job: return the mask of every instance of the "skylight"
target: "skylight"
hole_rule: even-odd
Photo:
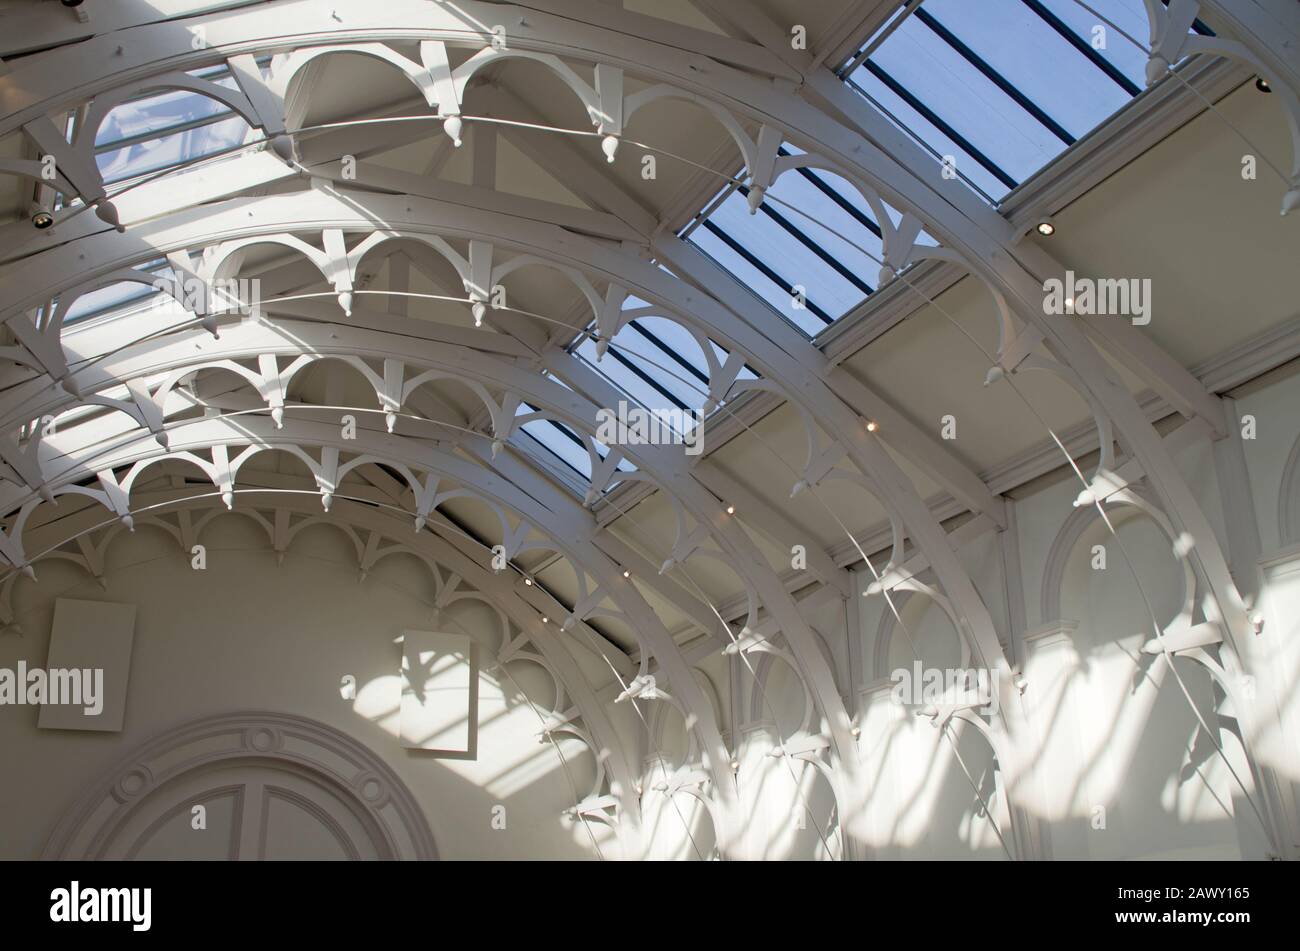
[[[110,284],[84,294],[76,299],[63,317],[64,327],[134,305],[159,293],[157,289],[143,283],[126,281]],[[164,259],[156,259],[138,266],[136,270],[147,271],[159,276],[170,275],[170,270]]]
[[[245,120],[222,103],[207,96],[182,88],[131,98],[108,111],[96,132],[94,149],[97,165],[106,184],[113,184],[226,150],[245,141],[251,128]],[[140,310],[140,305],[160,292],[138,282],[120,282],[89,292],[76,300],[63,318],[63,327],[107,316],[118,316]],[[228,66],[223,64],[189,71],[191,75],[231,89],[237,86]],[[162,258],[140,265],[138,269],[162,275],[170,270]],[[77,132],[75,122],[70,116],[66,132],[70,138]],[[257,61],[266,76],[270,60],[264,58]]]
[[[900,2],[894,16],[840,69],[847,85],[866,97],[984,198],[994,204],[1140,93],[1145,83],[1146,54],[1122,34],[1143,38],[1149,33],[1142,0],[1089,0],[1108,23],[1071,0],[926,0],[920,6]],[[801,168],[780,176],[755,214],[750,215],[744,185],[724,187],[681,234],[809,338],[858,308],[875,290],[882,254],[881,231],[870,207],[847,181],[819,169]],[[787,142],[780,154],[799,154]],[[1197,20],[1195,32],[1212,32]],[[934,244],[924,232],[919,241]]]
[[[870,207],[847,181],[818,169],[798,168],[779,177],[754,215],[749,214],[745,186],[724,189],[701,216],[681,233],[810,338],[855,309],[874,291],[883,252],[880,228]],[[795,147],[784,145],[781,155],[799,154]],[[924,234],[920,240],[933,243]]]
[[[845,80],[942,161],[949,156],[957,175],[992,202],[998,201],[1137,95],[1145,84],[1146,55],[1114,27],[1143,40],[1149,33],[1142,0],[1093,0],[1088,4],[1111,23],[1106,23],[1073,0],[926,0],[909,15],[899,12],[840,72]],[[1196,31],[1211,32],[1198,21]]]
[[[631,320],[618,334],[602,360],[597,360],[595,343],[586,334],[571,351],[634,402],[648,409],[679,409],[697,411],[701,408],[708,391],[708,366],[697,342],[681,325],[663,318],[648,316]],[[646,306],[645,302],[630,296],[625,304],[626,310]],[[727,353],[711,343],[715,356],[720,363],[725,361]],[[746,368],[742,368],[739,379],[753,379],[754,375]]]
[[[551,419],[543,418],[530,420],[520,425],[512,443],[535,457],[545,460],[561,472],[576,478],[584,486],[591,479],[591,461],[583,438],[566,424]],[[516,416],[538,413],[538,408],[521,401],[516,412]],[[619,471],[635,471],[635,466],[623,458],[617,466]],[[597,452],[602,459],[607,455],[608,448],[596,441]],[[556,378],[547,374],[552,381],[561,382]]]
[[[229,148],[243,142],[251,129],[246,121],[218,100],[187,90],[171,90],[126,101],[109,111],[96,133],[95,152],[97,165],[106,183],[115,183]],[[194,71],[190,74],[229,88],[236,88],[236,83],[227,66],[222,65]]]
[[[570,427],[551,419],[533,419],[521,425],[521,437],[516,442],[535,456],[539,454],[585,480],[589,480],[591,473],[590,459],[583,441]],[[521,402],[518,411],[518,415],[536,413],[538,408]]]
[[[602,358],[597,360],[596,347],[588,332],[569,351],[611,384],[630,405],[653,410],[700,412],[708,393],[709,367],[696,339],[677,322],[656,316],[640,316],[624,325]],[[583,485],[591,479],[591,463],[583,439],[571,427],[551,419],[534,419],[520,425],[514,445],[578,478]],[[630,295],[625,302],[625,310],[635,310],[649,306],[644,301]],[[717,363],[725,363],[728,354],[710,341]],[[632,472],[637,467],[625,458],[619,461],[617,471]],[[756,379],[755,374],[745,365],[737,375],[737,380]],[[516,416],[537,413],[536,408],[521,402]],[[610,448],[597,441],[596,450],[603,460]],[[548,374],[549,379],[564,385],[560,379]]]

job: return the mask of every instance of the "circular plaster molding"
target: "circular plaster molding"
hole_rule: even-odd
[[[284,713],[253,711],[203,717],[152,738],[117,763],[59,820],[42,854],[43,860],[99,859],[103,850],[152,792],[198,768],[227,763],[264,762],[279,769],[297,772],[329,786],[369,819],[382,838],[382,854],[394,859],[438,859],[438,850],[422,810],[409,789],[382,759],[356,739],[319,721]]]

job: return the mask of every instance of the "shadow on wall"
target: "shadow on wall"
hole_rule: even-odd
[[[1250,775],[1230,707],[1204,667],[1185,658],[1170,662],[1141,650],[1152,638],[1152,612],[1164,631],[1200,620],[1179,561],[1170,556],[1170,539],[1155,521],[1136,509],[1111,509],[1124,551],[1138,568],[1140,590],[1103,523],[1084,525],[1068,552],[1060,571],[1059,615],[1070,620],[1053,622],[1027,640],[1025,670],[1029,687],[1019,700],[1030,730],[1017,739],[1018,767],[995,776],[996,763],[986,740],[968,727],[957,742],[961,760],[939,732],[890,697],[889,672],[920,659],[926,668],[962,667],[966,663],[955,627],[936,603],[917,594],[897,599],[905,630],[886,619],[870,654],[877,686],[864,694],[862,749],[868,772],[865,813],[854,829],[881,857],[996,857],[1004,854],[986,812],[992,812],[1004,837],[1010,834],[1003,783],[1009,785],[1010,799],[1039,830],[1041,855],[1053,858],[1239,858],[1265,848],[1258,822],[1228,769]]]
[[[24,781],[3,790],[5,822],[0,823],[0,856],[22,859],[38,855],[57,819],[84,788],[111,768],[125,752],[161,731],[192,719],[244,709],[280,710],[310,717],[356,738],[382,758],[411,790],[428,820],[443,857],[594,858],[597,846],[611,857],[618,849],[608,827],[593,823],[591,833],[561,814],[592,786],[596,761],[583,742],[561,738],[563,764],[550,743],[538,744],[539,717],[522,691],[537,691],[544,710],[557,696],[548,676],[515,662],[509,676],[479,673],[479,758],[452,761],[402,749],[397,740],[401,650],[396,640],[403,630],[432,630],[431,583],[416,559],[385,558],[364,582],[358,580],[351,543],[324,523],[303,531],[279,568],[262,529],[246,516],[222,513],[205,529],[206,569],[194,570],[167,533],[142,524],[134,535],[121,533],[107,551],[104,590],[71,565],[56,561],[42,567],[40,584],[20,581],[14,603],[28,636],[0,638],[0,665],[44,664],[53,601],[57,597],[123,601],[139,606],[124,729],[119,735],[37,730],[35,708],[0,709],[0,739]],[[479,602],[465,602],[446,611],[443,622],[469,631],[490,661],[502,641],[499,615]],[[355,677],[357,696],[346,701],[339,692],[345,676]]]

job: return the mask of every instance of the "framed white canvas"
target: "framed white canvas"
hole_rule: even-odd
[[[402,693],[400,711],[400,740],[405,748],[437,752],[447,756],[473,758],[476,752],[477,722],[477,649],[472,637],[453,633],[406,630],[403,635],[402,672]]]
[[[116,732],[122,729],[127,695],[136,610],[135,604],[62,599],[56,599],[45,671],[90,671],[98,683],[96,704],[99,713],[88,713],[84,705],[46,703],[42,705],[38,720],[38,728]]]

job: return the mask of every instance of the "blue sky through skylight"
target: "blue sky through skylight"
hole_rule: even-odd
[[[618,332],[602,359],[597,360],[595,343],[585,333],[570,351],[628,398],[629,404],[653,410],[683,409],[698,413],[707,395],[709,367],[694,337],[678,323],[662,317],[642,316],[631,321]],[[590,460],[579,437],[570,427],[552,420],[532,420],[522,426],[524,438],[515,443],[536,455],[559,462],[585,480],[590,478]],[[629,295],[623,309],[635,310],[648,306],[645,301]],[[709,341],[718,364],[725,363],[728,353]],[[747,367],[742,367],[737,379],[755,379],[755,374]],[[635,471],[635,466],[624,458],[617,467],[622,471]],[[536,411],[521,403],[518,416]],[[597,442],[598,451],[603,458],[608,448]]]
[[[1142,0],[1089,0],[1104,20],[1070,0],[925,0],[860,65],[853,59],[843,77],[850,86],[866,96],[938,157],[952,156],[960,176],[992,202],[999,200],[1137,95],[1145,85],[1146,55],[1116,28],[1145,43],[1149,33]],[[1209,32],[1198,22],[1197,31]]]
[[[941,161],[951,155],[958,176],[994,204],[1129,102],[1145,85],[1146,55],[1119,31],[1144,41],[1149,33],[1142,0],[1089,0],[1109,24],[1071,0],[926,0],[906,17],[895,16],[881,30],[892,30],[866,60],[854,55],[840,72],[846,83],[871,101]],[[681,233],[783,317],[811,338],[862,304],[878,283],[882,241],[873,213],[849,182],[821,170],[801,169],[781,176],[756,214],[750,216],[743,187],[722,189],[706,206],[707,215],[691,222]],[[799,150],[786,143],[783,152],[796,155]],[[1210,32],[1198,21],[1197,32]]]
[[[850,182],[819,169],[800,168],[783,174],[768,191],[766,199],[754,215],[749,214],[745,188],[726,189],[711,213],[683,231],[685,236],[810,338],[860,305],[876,287],[883,247],[874,213]],[[799,154],[791,145],[782,146],[785,154]]]
[[[246,121],[218,100],[187,90],[170,90],[127,101],[109,111],[96,133],[95,143],[96,163],[106,183],[118,182],[232,147],[243,142],[250,129]],[[236,88],[235,80],[225,65],[194,70],[191,74],[228,88]]]
[[[642,406],[653,409],[700,409],[707,393],[708,367],[695,339],[677,323],[660,317],[641,317],[629,323],[616,337],[602,360],[597,360],[595,343],[586,335],[572,351],[620,390]],[[644,306],[643,302],[629,297],[626,309]],[[713,344],[714,354],[721,363],[727,354]],[[753,376],[742,370],[742,376]]]

